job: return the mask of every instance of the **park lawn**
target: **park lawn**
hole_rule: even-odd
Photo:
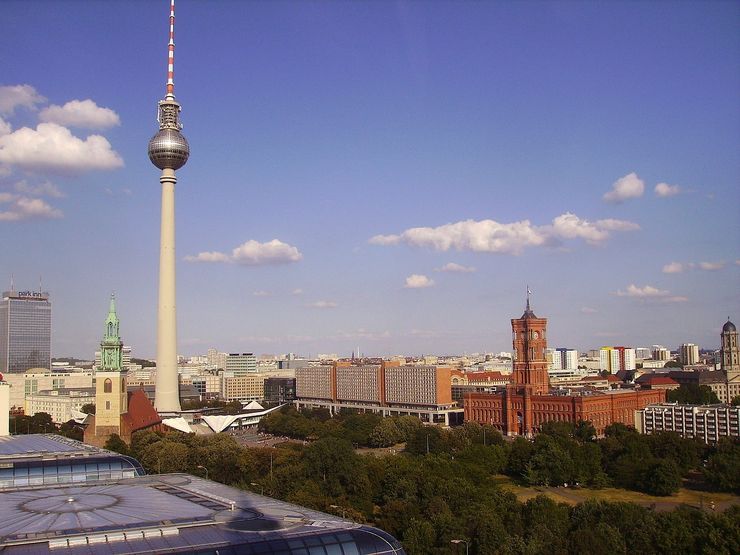
[[[681,488],[676,494],[665,497],[653,496],[634,491],[616,488],[591,489],[582,488],[527,487],[516,484],[509,476],[497,475],[493,477],[495,483],[504,489],[515,494],[518,500],[523,502],[543,493],[555,501],[574,505],[590,499],[594,499],[612,502],[629,502],[647,506],[654,504],[662,506],[685,504],[698,507],[703,503],[707,509],[712,501],[718,508],[724,508],[733,504],[740,504],[740,497],[729,493],[704,492]]]

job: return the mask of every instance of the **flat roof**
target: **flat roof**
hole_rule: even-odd
[[[0,492],[0,549],[5,553],[43,553],[60,548],[66,553],[147,553],[217,549],[232,553],[230,546],[238,546],[238,553],[307,553],[311,546],[327,546],[328,552],[364,554],[404,554],[399,542],[383,531],[313,510],[185,474],[165,474],[99,482],[88,485],[62,485],[13,488]]]
[[[4,459],[33,458],[39,458],[56,455],[60,456],[104,454],[112,454],[112,452],[68,438],[54,434],[32,434],[28,435],[16,435],[0,437],[0,462]]]

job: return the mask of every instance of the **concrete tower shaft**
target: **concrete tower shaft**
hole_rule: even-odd
[[[180,104],[176,102],[174,94],[174,0],[170,0],[170,24],[168,48],[168,64],[166,94],[163,100],[159,101],[158,112],[159,132],[149,141],[148,154],[153,164],[162,171],[160,178],[162,190],[159,281],[157,349],[157,370],[155,386],[155,407],[159,413],[174,413],[180,411],[177,359],[176,286],[175,261],[175,190],[176,178],[175,171],[185,165],[189,157],[189,144],[181,132],[182,126],[179,120]]]

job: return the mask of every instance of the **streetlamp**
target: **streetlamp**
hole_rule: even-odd
[[[341,510],[342,514],[342,518],[345,518],[345,508],[334,504],[332,504],[328,507]]]
[[[467,540],[461,539],[452,539],[450,543],[455,544],[465,543],[465,549],[466,555],[470,554],[469,553],[469,543]]]
[[[205,472],[205,479],[208,480],[208,471],[207,467],[206,467],[202,465],[197,465],[197,468],[203,469]]]
[[[250,485],[257,487],[258,485],[261,489],[261,495],[264,495],[264,486],[260,484],[254,482],[250,482]]]

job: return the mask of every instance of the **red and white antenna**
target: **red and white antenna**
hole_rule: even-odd
[[[174,99],[174,34],[175,12],[175,0],[171,0],[170,9],[170,17],[169,15],[170,23],[168,49],[168,74],[166,90],[166,99]]]

